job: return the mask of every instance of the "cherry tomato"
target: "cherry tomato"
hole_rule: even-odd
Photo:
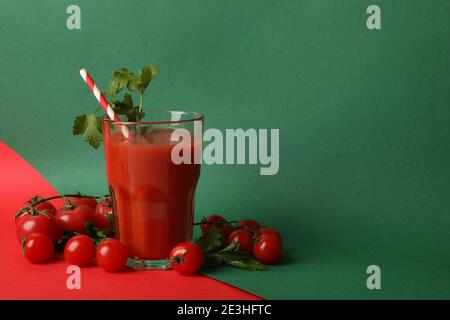
[[[46,201],[38,204],[33,208],[37,211],[45,211],[45,213],[53,215],[56,213],[56,210],[52,203]],[[42,198],[43,197],[37,196],[34,197],[24,202],[23,208],[31,206]],[[16,225],[17,225],[23,216],[23,215],[16,217],[15,220]]]
[[[95,210],[97,205],[97,201],[93,198],[81,197],[68,197],[69,201],[74,205],[84,205],[89,207],[93,210]]]
[[[33,263],[41,263],[49,259],[53,255],[54,251],[54,246],[52,241],[48,235],[41,233],[30,233],[25,239],[23,246],[23,254]]]
[[[282,249],[281,240],[277,237],[273,235],[266,235],[261,237],[253,249],[253,253],[256,259],[262,263],[267,264],[273,264],[279,261],[281,257],[282,253]]]
[[[221,216],[217,214],[215,214],[203,218],[201,222],[202,222],[201,227],[202,235],[204,235],[207,231],[213,227],[218,228],[222,231],[221,232],[225,239],[227,239],[229,235],[233,232],[233,229],[229,223],[227,223],[225,219]]]
[[[53,215],[44,213],[36,213],[32,215],[28,212],[24,212],[20,217],[18,222],[16,226],[16,233],[17,237],[20,241],[27,236],[32,233],[42,233],[48,235],[53,242],[55,242],[58,240],[61,234],[61,231]]]
[[[265,235],[272,235],[277,237],[281,240],[280,241],[282,240],[280,233],[276,230],[272,228],[267,227],[263,227],[258,230],[255,236],[257,238],[261,237]]]
[[[256,230],[260,228],[260,224],[257,221],[249,219],[245,219],[247,220],[242,220],[238,222],[237,228],[240,229],[252,230]]]
[[[45,210],[46,212],[47,213],[54,214],[56,213],[56,209],[53,204],[47,201],[42,202],[34,206],[35,210]],[[28,200],[24,203],[24,206],[31,206],[35,203],[43,199],[43,198],[39,196],[36,196]]]
[[[96,248],[93,240],[89,237],[85,235],[76,235],[71,238],[66,244],[64,248],[64,256],[67,261],[72,264],[80,266],[84,266],[88,264],[92,261],[96,254]]]
[[[179,273],[185,275],[191,275],[195,273],[199,270],[203,263],[203,253],[201,249],[195,243],[189,242],[184,242],[176,245],[171,251],[169,256],[172,264],[172,268]]]
[[[104,199],[96,206],[94,218],[94,225],[101,230],[112,227],[111,223],[112,215],[112,205],[110,200],[108,199]]]
[[[73,232],[85,234],[87,231],[86,227],[86,223],[93,223],[94,219],[94,211],[90,207],[83,205],[73,205],[73,203],[71,207],[64,207],[58,210],[55,216],[57,222],[63,230],[71,231]]]
[[[228,223],[224,223],[226,224],[222,225],[221,232],[224,237],[224,239],[227,239],[229,236],[234,230],[232,226]]]
[[[126,265],[128,255],[126,247],[118,240],[112,239],[108,239],[101,242],[97,249],[96,259],[100,267],[109,272],[116,272],[122,270]]]
[[[214,226],[215,226],[215,225],[211,223],[223,223],[227,221],[221,216],[217,214],[215,214],[203,218],[201,221],[204,224],[201,224],[201,228],[202,234],[205,234],[208,230]],[[216,225],[217,226],[219,226],[219,224]]]
[[[243,229],[238,229],[234,231],[233,231],[228,238],[227,244],[228,243],[229,244],[233,241],[237,242],[239,245],[239,251],[248,252],[252,252],[253,248],[253,239],[250,233],[247,231]]]

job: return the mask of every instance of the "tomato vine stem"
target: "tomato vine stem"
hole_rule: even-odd
[[[197,222],[192,225],[215,225],[219,226],[224,224],[226,223],[231,224],[238,223],[238,221],[233,221],[217,222],[208,222],[204,221],[206,222]]]
[[[68,197],[77,198],[91,198],[96,199],[109,198],[110,196],[109,194],[100,196],[94,195],[84,195],[80,193],[74,193],[76,194],[71,194],[57,195],[46,198],[39,198],[39,200],[35,201],[31,201],[31,204],[19,210],[14,216],[15,218],[19,216],[25,212],[30,211],[34,214],[35,212],[35,206],[39,205],[41,203],[52,200],[62,198],[70,198]]]

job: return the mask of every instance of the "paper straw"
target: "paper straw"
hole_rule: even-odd
[[[113,109],[107,100],[98,88],[90,75],[85,68],[80,70],[80,74],[83,79],[96,98],[99,102],[101,106],[107,114],[109,118],[113,121],[121,121],[119,117],[115,113]],[[129,131],[127,127],[119,123],[116,124],[122,132],[125,138],[129,138]]]

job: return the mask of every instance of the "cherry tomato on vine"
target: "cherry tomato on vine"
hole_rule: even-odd
[[[97,204],[95,211],[94,220],[94,225],[101,230],[103,230],[107,228],[112,228],[111,222],[113,221],[112,218],[112,203],[111,203],[110,199],[105,199],[103,200]]]
[[[128,257],[127,248],[119,240],[113,239],[108,239],[101,242],[97,249],[96,259],[100,267],[109,272],[116,272],[121,270],[125,268]]]
[[[260,228],[260,224],[256,221],[251,219],[245,219],[247,220],[242,220],[238,222],[237,228],[240,229],[252,230],[256,230]]]
[[[233,228],[229,223],[226,223],[222,225],[221,232],[225,239],[227,239],[231,233],[232,233],[234,229]]]
[[[58,210],[55,216],[56,220],[60,227],[64,230],[85,234],[87,231],[86,227],[86,223],[93,223],[94,219],[94,211],[90,207],[83,205],[73,205],[66,206]]]
[[[213,223],[223,223],[227,221],[221,216],[217,214],[214,214],[203,218],[201,221],[201,230],[202,234],[204,234],[210,229],[214,226],[215,226]],[[219,227],[219,224],[215,225]]]
[[[83,197],[68,197],[69,201],[74,205],[84,205],[89,207],[93,210],[95,210],[97,205],[97,202],[95,198]]]
[[[276,230],[272,228],[266,227],[262,227],[257,231],[255,236],[256,238],[261,237],[265,235],[272,235],[277,237],[281,240],[280,241],[282,240],[280,233]]]
[[[53,255],[54,251],[54,245],[50,237],[45,234],[41,233],[31,233],[25,238],[22,246],[23,250],[23,254],[27,257],[27,259],[33,263],[41,263],[47,260]]]
[[[56,212],[56,210],[52,203],[45,201],[34,206],[35,211],[43,211],[48,214],[54,215]],[[22,209],[26,207],[33,206],[33,204],[42,199],[42,197],[38,196],[36,196],[24,202]],[[22,215],[15,218],[15,224],[17,225],[23,216],[24,215]]]
[[[96,248],[93,240],[89,237],[85,235],[76,235],[71,238],[66,244],[64,248],[64,256],[67,261],[72,264],[80,266],[84,266],[90,263],[94,258],[96,254]]]
[[[35,210],[45,210],[46,212],[47,213],[54,214],[56,213],[56,209],[53,204],[47,201],[42,202],[34,206]],[[24,203],[24,206],[31,206],[35,203],[43,199],[43,198],[39,196],[36,196],[28,200]]]
[[[233,231],[228,238],[227,244],[229,244],[233,241],[234,241],[239,244],[239,251],[246,252],[252,252],[253,248],[253,239],[251,235],[247,230],[242,229],[238,229],[234,231]]]
[[[203,263],[203,253],[199,246],[194,243],[190,242],[183,242],[176,245],[171,251],[169,256],[172,264],[172,268],[179,273],[185,275],[191,275],[195,273],[199,270]]]
[[[256,259],[262,263],[267,264],[273,264],[279,261],[281,257],[282,253],[282,247],[281,240],[277,237],[273,235],[266,235],[261,237],[255,245],[253,249],[253,253]]]
[[[203,236],[207,231],[213,227],[218,228],[222,231],[221,232],[225,239],[227,239],[229,235],[233,232],[233,229],[229,223],[221,216],[217,214],[215,214],[203,218],[201,221],[204,224],[201,224],[201,231]]]
[[[36,212],[35,213],[25,212],[18,217],[19,221],[17,222],[16,229],[16,233],[17,237],[20,241],[27,236],[32,233],[42,233],[47,235],[54,243],[58,240],[61,234],[61,230],[56,222],[55,217],[51,214]]]

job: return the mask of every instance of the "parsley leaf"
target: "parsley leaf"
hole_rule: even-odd
[[[233,240],[229,245],[225,245],[224,239],[219,229],[213,227],[206,232],[200,239],[196,241],[197,245],[204,251],[204,259],[202,267],[206,268],[219,266],[225,264],[234,267],[254,271],[262,271],[267,270],[267,267],[256,260],[251,253],[239,252],[239,244]]]
[[[137,91],[142,94],[145,90],[149,84],[152,79],[154,79],[159,72],[159,67],[153,64],[150,64],[140,69],[138,76],[131,72],[126,68],[119,68],[113,71],[112,78],[111,82],[109,86],[108,94],[113,97],[122,90],[126,88],[130,91]]]
[[[61,237],[55,244],[55,250],[58,252],[63,252],[66,244],[73,236],[77,235],[77,233],[71,231],[65,230],[63,230],[63,233]]]
[[[221,248],[224,244],[224,240],[222,235],[219,229],[217,228],[211,228],[198,240],[196,242],[197,244],[205,253],[211,251],[215,249]]]
[[[134,86],[134,83],[136,83],[137,79],[135,75],[126,68],[120,68],[113,71],[112,78],[110,85],[109,84],[108,94],[113,97],[124,88],[128,88],[130,90],[130,86]]]
[[[107,91],[105,93],[111,97],[110,101],[115,113],[119,115],[124,115],[127,121],[141,121],[145,115],[143,108],[144,92],[151,82],[159,72],[158,65],[150,64],[140,69],[139,73],[136,75],[124,67],[115,69],[112,74],[112,78]],[[101,122],[101,118],[95,115],[99,108],[91,114],[77,116],[74,120],[72,131],[74,135],[83,135],[86,142],[97,149],[100,145],[103,139]],[[140,101],[139,106],[134,106],[133,100],[131,94],[133,92],[139,93]],[[129,91],[123,95],[122,100],[116,99],[116,95],[124,89]]]
[[[127,119],[127,120],[131,122],[140,121],[143,117],[144,119],[145,114],[140,107],[136,106],[134,107],[133,107],[126,113]]]
[[[259,262],[250,254],[241,252],[222,251],[212,254],[217,258],[224,262],[224,263],[234,267],[240,268],[253,271],[263,271],[267,270],[267,267]]]
[[[79,135],[83,134],[86,129],[86,115],[79,115],[81,116],[77,116],[74,120],[73,127],[72,131],[74,135]]]
[[[85,133],[84,132],[85,139],[88,143],[96,149],[99,147],[103,139],[102,132],[102,121],[100,117],[95,116],[95,114],[90,114],[86,116],[86,121],[87,123]]]
[[[233,240],[234,241],[231,241],[229,245],[222,249],[221,252],[235,252],[239,251],[239,247],[240,247],[238,243],[237,242]]]
[[[223,264],[223,261],[219,258],[217,257],[213,254],[207,253],[209,254],[205,254],[204,257],[203,261],[202,268],[210,268],[217,267]]]
[[[137,90],[141,93],[143,93],[148,86],[151,80],[154,79],[159,72],[159,68],[155,65],[151,64],[146,66],[141,69],[138,76],[139,80],[135,85],[136,90]]]
[[[96,149],[99,147],[103,139],[102,133],[102,129],[101,118],[92,113],[87,115],[82,115],[75,118],[73,126],[73,135],[83,135],[86,142]]]
[[[114,100],[111,102],[114,112],[120,115],[124,115],[128,113],[133,107],[133,102],[132,97],[129,93],[125,93],[123,97],[122,101]]]
[[[94,240],[94,241],[97,247],[103,240],[104,240],[108,238],[106,234],[101,230],[93,225],[92,223],[88,222],[85,223],[85,224],[87,231],[87,235]]]

